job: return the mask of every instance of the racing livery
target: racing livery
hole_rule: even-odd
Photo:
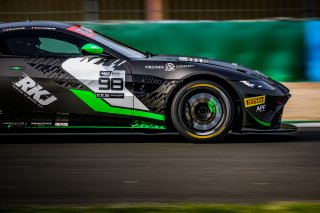
[[[239,65],[206,58],[168,55],[158,55],[148,52],[144,53],[79,25],[60,22],[42,21],[27,21],[0,24],[0,123],[3,131],[8,132],[58,132],[62,131],[75,132],[122,131],[163,132],[176,130],[185,137],[196,142],[217,141],[230,132],[246,132],[250,131],[261,132],[295,131],[296,127],[281,124],[281,118],[284,106],[290,97],[289,91],[286,87],[257,71]]]

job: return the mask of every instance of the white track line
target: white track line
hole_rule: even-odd
[[[291,124],[297,127],[320,127],[320,123],[319,122],[315,123],[288,123]]]

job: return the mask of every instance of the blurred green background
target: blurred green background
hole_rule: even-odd
[[[148,50],[155,53],[185,55],[207,57],[237,63],[261,71],[279,81],[320,81],[320,24],[318,20],[320,16],[320,0],[314,0],[181,0],[44,0],[2,0],[0,8],[0,21],[43,20],[52,20],[76,22],[82,22],[86,26],[144,51]]]
[[[215,22],[202,21],[198,22],[165,22],[161,23],[145,22],[119,23],[106,24],[88,23],[84,23],[85,26],[106,35],[144,51],[150,51],[154,53],[183,55],[205,57],[213,58],[241,64],[260,71],[280,81],[301,81],[306,80],[304,72],[304,23],[300,21],[226,21]]]

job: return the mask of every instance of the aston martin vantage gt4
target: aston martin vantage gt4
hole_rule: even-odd
[[[220,140],[229,132],[264,132],[293,131],[296,127],[280,124],[284,107],[290,96],[289,91],[286,87],[257,71],[239,65],[206,58],[185,56],[163,55],[142,52],[82,26],[67,23],[46,21],[27,21],[0,24],[0,120],[1,130],[5,132],[85,132],[132,131],[153,133],[171,131],[177,131],[186,138],[196,142],[208,142]]]

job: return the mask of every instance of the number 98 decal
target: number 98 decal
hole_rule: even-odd
[[[100,71],[100,76],[98,80],[99,88],[99,93],[96,93],[96,97],[99,98],[124,98],[124,93],[118,93],[124,90],[125,78],[125,71]]]
[[[100,77],[99,80],[99,86],[100,84],[99,90],[109,90],[118,91],[122,91],[124,86],[124,83],[122,78],[114,78],[104,77]]]

